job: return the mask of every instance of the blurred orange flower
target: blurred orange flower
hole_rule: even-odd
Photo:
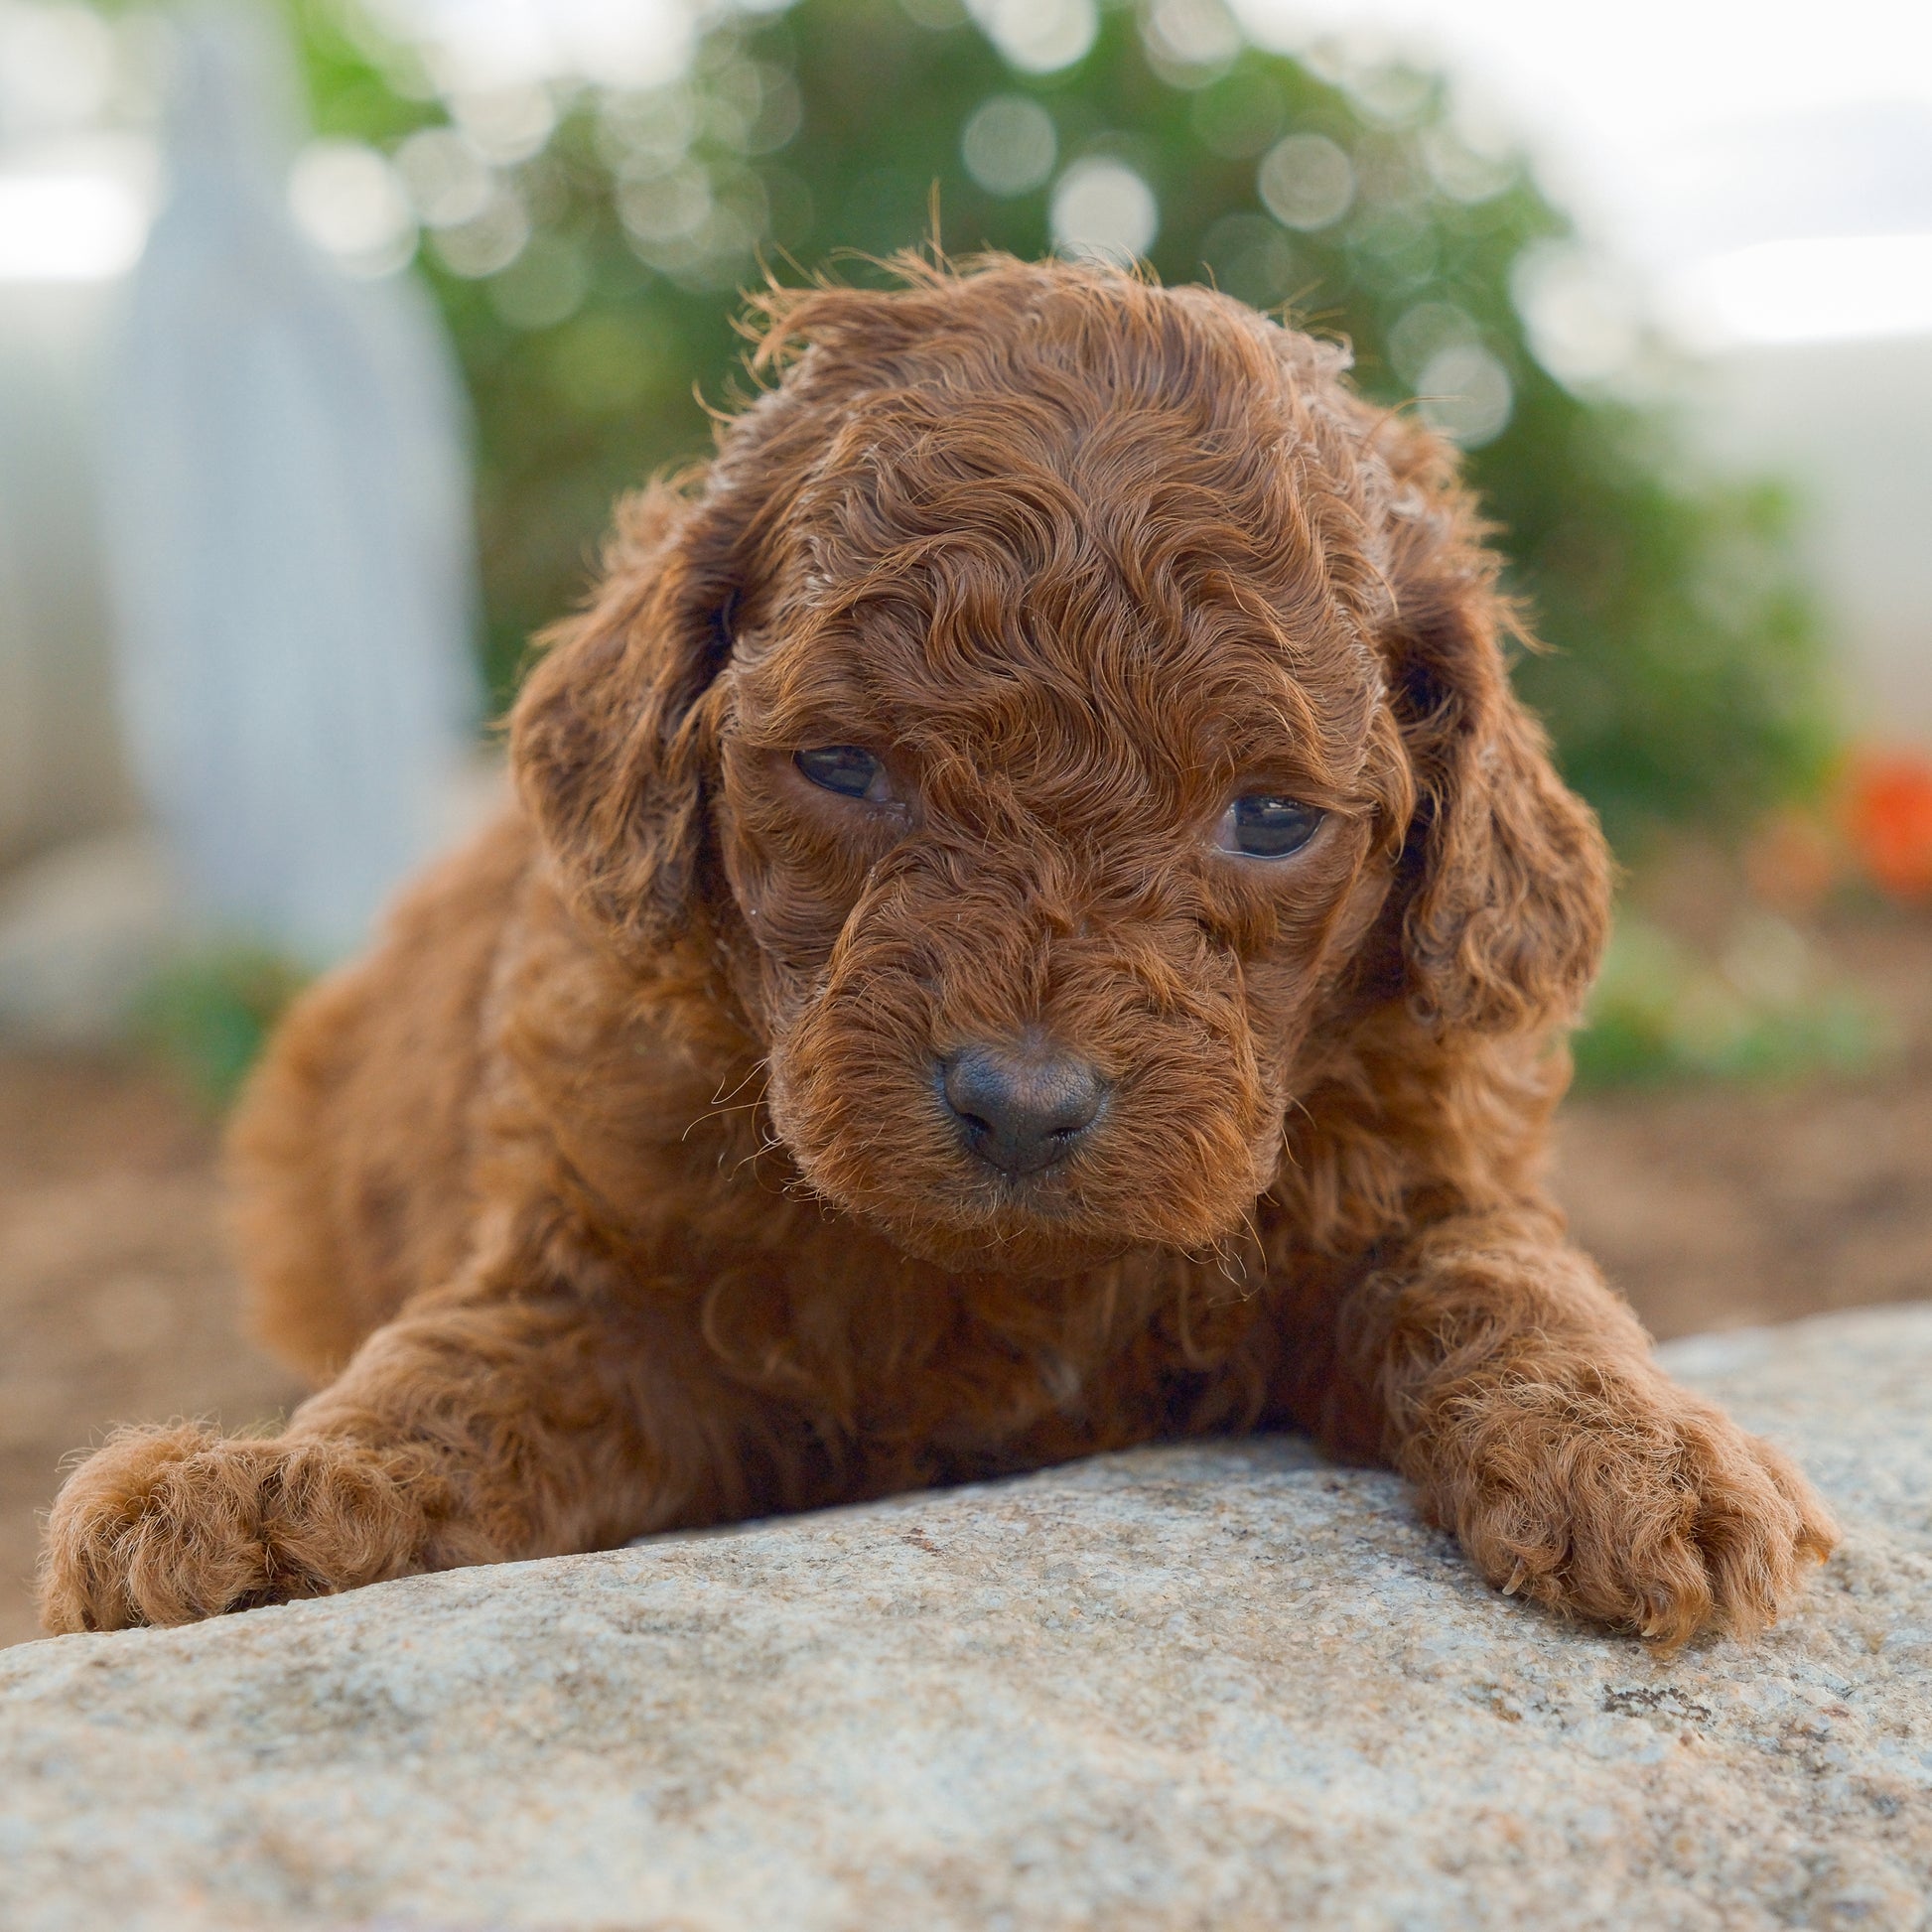
[[[1865,755],[1854,767],[1847,799],[1847,830],[1866,872],[1880,889],[1902,898],[1932,897],[1932,757],[1915,751]]]

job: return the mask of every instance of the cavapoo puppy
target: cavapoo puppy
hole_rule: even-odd
[[[990,260],[966,270],[908,264],[892,292],[820,288],[765,297],[759,361],[783,378],[723,428],[709,467],[628,504],[596,602],[557,632],[514,708],[515,810],[413,888],[370,956],[317,986],[281,1028],[234,1126],[240,1243],[262,1334],[322,1385],[277,1437],[224,1438],[197,1425],[123,1430],[74,1470],[52,1513],[40,1601],[53,1631],[175,1622],[443,1567],[607,1548],[640,1534],[995,1475],[1166,1437],[1296,1428],[1342,1457],[1387,1459],[1501,1588],[1663,1641],[1767,1624],[1836,1540],[1830,1517],[1788,1461],[1658,1372],[1634,1315],[1566,1238],[1539,1176],[1571,1026],[1605,931],[1605,849],[1507,683],[1495,559],[1443,442],[1347,388],[1342,354],[1202,288],[1164,289],[1099,267]]]

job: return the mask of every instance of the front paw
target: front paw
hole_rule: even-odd
[[[188,1622],[223,1611],[357,1587],[422,1568],[429,1510],[439,1502],[441,1485],[399,1455],[330,1439],[222,1439],[197,1425],[121,1430],[69,1475],[51,1512],[40,1575],[40,1613],[46,1629],[55,1633]]]
[[[1671,1649],[1707,1628],[1745,1636],[1773,1623],[1797,1596],[1809,1565],[1826,1560],[1840,1537],[1828,1510],[1787,1457],[1646,1366],[1625,1368],[1575,1362],[1530,1366],[1440,1400],[1403,1458],[1434,1520],[1452,1529],[1488,1581],[1564,1612],[1639,1633]]]

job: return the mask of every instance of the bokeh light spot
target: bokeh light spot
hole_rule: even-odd
[[[1424,128],[1417,139],[1421,155],[1437,189],[1449,200],[1465,206],[1475,206],[1492,199],[1512,185],[1518,171],[1513,157],[1499,145],[1479,144],[1465,131],[1450,123],[1437,123]]]
[[[1507,425],[1513,408],[1513,387],[1507,370],[1492,352],[1476,343],[1464,343],[1446,347],[1433,356],[1418,378],[1419,410],[1425,421],[1464,449],[1475,449],[1493,441]]]
[[[1444,350],[1479,342],[1479,331],[1470,316],[1453,304],[1428,300],[1405,311],[1387,332],[1386,345],[1390,365],[1404,382],[1418,386],[1426,370]]]
[[[600,101],[593,138],[599,159],[617,175],[640,178],[676,166],[688,150],[698,131],[698,113],[687,89],[676,87],[643,92],[606,93]]]
[[[498,183],[483,209],[467,221],[432,232],[432,246],[437,256],[452,273],[470,280],[496,274],[516,259],[530,237],[529,217],[520,197],[506,185]]]
[[[1346,84],[1349,98],[1364,118],[1384,128],[1404,128],[1414,124],[1425,115],[1436,99],[1439,84],[1434,76],[1398,62],[1369,66],[1348,74]]]
[[[451,115],[480,155],[501,166],[523,161],[542,151],[556,126],[556,110],[548,89],[539,83],[457,92],[449,98]]]
[[[1244,38],[1240,27],[1220,0],[1155,0],[1142,20],[1142,41],[1151,67],[1171,84],[1185,87],[1204,86],[1222,73],[1240,53]]]
[[[1525,325],[1531,350],[1546,370],[1567,385],[1587,385],[1613,379],[1636,363],[1644,338],[1636,291],[1628,280],[1573,242],[1548,241],[1533,244],[1519,255],[1511,271],[1511,297]]]
[[[968,0],[970,12],[1008,63],[1021,70],[1041,73],[1059,70],[1081,60],[1092,47],[1098,32],[1098,13],[1094,0]]]
[[[289,208],[302,232],[351,274],[368,277],[396,272],[413,257],[417,235],[416,220],[402,181],[387,159],[364,143],[336,139],[312,141],[295,158],[288,181]]]
[[[1304,133],[1287,136],[1268,151],[1258,171],[1257,188],[1265,207],[1284,226],[1311,232],[1334,223],[1346,211],[1354,197],[1354,172],[1348,157],[1336,143],[1320,134]]]
[[[984,191],[1003,198],[1024,194],[1042,186],[1051,174],[1057,153],[1057,138],[1052,118],[1039,103],[1020,95],[999,95],[984,101],[968,120],[962,134],[961,153],[968,174]]]
[[[768,62],[733,61],[712,77],[706,116],[707,130],[723,144],[746,156],[775,153],[789,143],[802,124],[803,102],[792,76],[778,66]]]
[[[690,61],[698,10],[677,0],[546,0],[542,8],[530,10],[548,25],[557,49],[559,66],[612,85],[641,87],[665,83],[684,71]]]
[[[633,239],[649,244],[674,241],[697,233],[713,209],[710,181],[704,169],[691,163],[666,173],[645,179],[621,182],[617,191],[617,207],[624,227]]]
[[[494,174],[463,135],[449,127],[431,127],[410,135],[396,151],[395,164],[419,218],[431,228],[452,227],[477,218],[488,206],[494,190]]]
[[[1144,254],[1159,231],[1159,207],[1152,188],[1133,168],[1108,158],[1092,158],[1075,163],[1061,177],[1054,190],[1049,215],[1054,246],[1064,255],[1127,265]]]

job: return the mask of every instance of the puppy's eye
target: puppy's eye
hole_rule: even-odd
[[[1262,859],[1281,859],[1301,850],[1316,832],[1325,813],[1290,797],[1252,793],[1235,799],[1219,824],[1217,843],[1224,850]]]
[[[882,761],[860,747],[836,746],[797,752],[794,761],[801,772],[814,784],[849,798],[882,803],[895,798]]]

